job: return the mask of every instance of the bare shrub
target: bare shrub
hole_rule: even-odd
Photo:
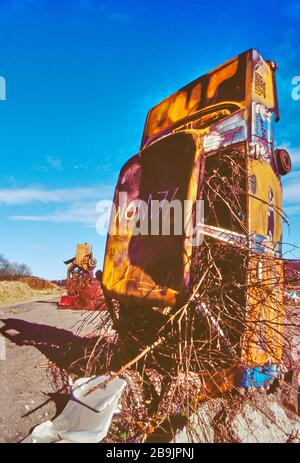
[[[20,278],[20,277],[29,276],[31,275],[31,271],[29,267],[25,264],[21,264],[13,262],[9,262],[4,256],[0,254],[0,280],[14,280]]]

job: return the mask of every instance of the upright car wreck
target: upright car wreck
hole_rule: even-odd
[[[128,325],[127,336],[134,319],[139,319],[135,332],[136,344],[145,345],[145,338],[153,342],[158,335],[165,338],[160,347],[153,350],[153,362],[163,369],[175,371],[187,369],[203,376],[205,392],[216,389],[206,378],[212,378],[221,390],[239,385],[264,385],[277,375],[282,355],[283,299],[283,262],[281,257],[282,224],[283,218],[281,176],[291,171],[291,161],[288,152],[274,147],[274,122],[280,121],[275,80],[276,65],[275,61],[265,61],[256,50],[251,49],[192,82],[167,98],[150,110],[147,117],[139,153],[132,157],[121,170],[114,198],[114,212],[107,241],[103,277],[103,285],[107,298],[114,301],[113,309],[119,324],[123,322]],[[140,200],[147,204],[152,200],[160,201],[161,214],[164,200],[175,200],[180,202],[202,200],[204,204],[204,219],[195,224],[195,212],[191,211],[194,229],[201,229],[204,237],[200,245],[192,245],[190,235],[176,233],[171,216],[171,231],[169,235],[159,233],[132,233],[132,222],[139,224],[141,217]],[[238,381],[222,376],[223,380],[216,380],[216,372],[233,371],[233,366],[240,372]],[[143,334],[143,318],[150,316],[157,313],[155,323],[151,325],[152,335]],[[124,194],[134,207],[121,205]],[[154,219],[150,206],[147,211],[141,211]]]

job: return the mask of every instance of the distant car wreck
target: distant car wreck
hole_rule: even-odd
[[[66,289],[68,294],[61,296],[58,306],[61,308],[65,308],[84,310],[102,310],[105,305],[103,293],[101,286],[102,273],[99,269],[96,273],[96,279],[93,274],[97,262],[93,255],[92,250],[89,244],[84,243],[77,245],[75,257],[63,262],[67,265],[67,274]]]

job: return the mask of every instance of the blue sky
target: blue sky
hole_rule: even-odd
[[[105,238],[97,234],[95,205],[99,199],[112,197],[119,170],[125,161],[138,150],[147,110],[170,93],[230,58],[250,48],[257,48],[266,59],[275,59],[279,64],[278,85],[281,120],[276,127],[276,145],[287,147],[293,156],[294,170],[284,181],[284,203],[290,219],[290,231],[285,227],[284,241],[300,246],[300,196],[299,185],[300,153],[299,129],[300,121],[300,102],[292,99],[292,78],[300,75],[300,1],[216,1],[212,2],[156,0],[149,1],[43,0],[0,0],[0,75],[6,79],[7,90],[6,101],[0,101],[0,252],[9,259],[29,264],[34,274],[49,278],[65,277],[65,267],[62,260],[73,256],[76,242],[91,242],[96,257],[102,267]],[[300,257],[299,250],[288,253],[290,257]]]

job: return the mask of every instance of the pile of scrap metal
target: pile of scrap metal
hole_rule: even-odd
[[[294,259],[286,259],[285,258],[284,263],[285,287],[289,288],[300,288],[300,260]]]
[[[122,429],[126,429],[128,441],[145,440],[149,434],[163,426],[168,415],[190,416],[200,401],[225,392],[258,387],[268,388],[281,373],[284,332],[284,276],[281,246],[283,221],[281,176],[291,171],[291,159],[284,149],[274,149],[273,128],[279,117],[275,78],[276,64],[272,61],[265,61],[256,50],[249,50],[189,84],[151,109],[147,118],[140,151],[125,164],[121,171],[115,193],[105,256],[102,285],[106,298],[110,329],[115,333],[113,343],[111,336],[102,339],[94,350],[92,363],[104,374],[113,370],[129,382],[122,401],[123,413],[110,436],[115,442]],[[184,215],[184,225],[179,233],[176,222],[177,212],[184,209],[187,203],[189,208]],[[197,214],[197,200],[204,204],[204,216]],[[168,232],[164,233],[165,220],[172,207],[174,212],[168,216]],[[192,233],[187,233],[185,216],[192,225]]]
[[[105,310],[106,307],[103,292],[101,286],[102,276],[102,272],[98,270],[95,278],[93,273],[96,266],[97,262],[93,255],[91,247],[86,243],[78,244],[76,250],[76,256],[64,262],[67,266],[67,280],[65,285],[67,293],[66,295],[61,296],[58,306],[65,309],[94,310]]]
[[[286,303],[296,305],[300,304],[300,260],[294,259],[285,259],[284,264],[285,291],[285,299]]]
[[[295,305],[298,304],[300,304],[300,296],[298,292],[294,291],[285,291],[285,299],[287,303],[291,303]]]

